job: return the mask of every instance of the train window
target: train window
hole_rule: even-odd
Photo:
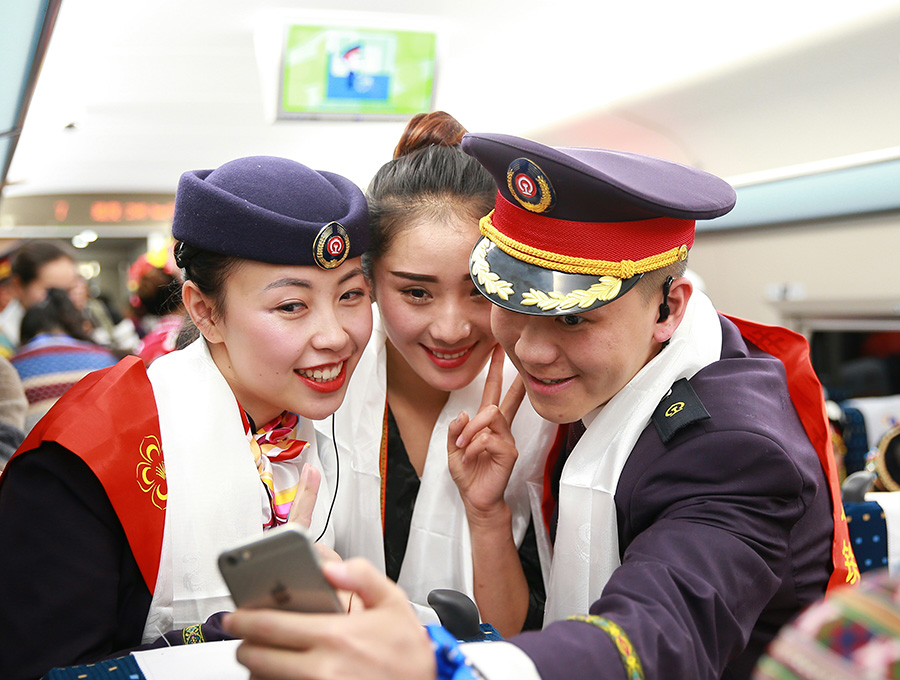
[[[856,331],[818,330],[810,334],[811,357],[814,368],[830,398],[836,401],[853,398],[900,394],[900,331],[889,330]]]

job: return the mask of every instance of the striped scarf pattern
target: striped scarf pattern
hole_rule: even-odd
[[[263,518],[263,528],[267,529],[286,523],[297,491],[301,466],[297,465],[295,459],[309,447],[309,442],[297,439],[297,433],[300,423],[299,415],[286,411],[255,431],[247,414],[241,408],[246,435],[265,493],[262,506]]]

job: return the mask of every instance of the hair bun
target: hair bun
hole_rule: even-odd
[[[393,153],[393,158],[396,159],[409,154],[416,150],[430,146],[451,146],[460,144],[463,136],[467,131],[454,117],[443,111],[436,111],[429,113],[418,113],[408,123]]]

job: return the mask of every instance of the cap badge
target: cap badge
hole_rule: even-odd
[[[349,235],[343,226],[337,222],[330,222],[321,229],[313,241],[313,253],[316,264],[323,269],[333,269],[342,264],[346,258],[350,247]]]
[[[507,185],[512,195],[523,208],[531,212],[542,213],[552,210],[555,205],[556,199],[555,192],[549,180],[540,168],[531,160],[524,158],[518,158],[508,165],[507,178]]]

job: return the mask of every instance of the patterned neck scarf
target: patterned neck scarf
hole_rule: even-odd
[[[287,522],[291,506],[297,490],[302,461],[295,460],[310,446],[308,442],[296,438],[300,420],[297,415],[286,411],[254,432],[250,419],[242,407],[241,412],[248,441],[265,493],[262,500],[263,528],[267,529]]]

